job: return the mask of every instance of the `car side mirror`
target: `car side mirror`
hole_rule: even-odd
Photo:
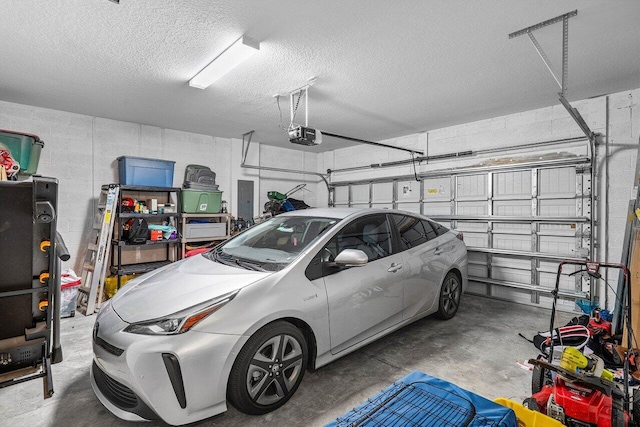
[[[336,256],[335,261],[335,265],[342,267],[357,267],[366,265],[368,261],[368,257],[363,251],[356,249],[345,249]]]

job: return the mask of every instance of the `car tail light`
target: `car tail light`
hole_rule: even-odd
[[[459,240],[464,241],[463,233],[462,232],[458,232],[456,235],[456,236]]]

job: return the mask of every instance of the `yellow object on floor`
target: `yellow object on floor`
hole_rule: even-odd
[[[563,427],[564,425],[560,422],[540,412],[531,410],[518,403],[505,398],[496,398],[494,402],[506,407],[510,408],[515,412],[519,426],[526,427]]]
[[[118,289],[117,286],[117,276],[110,276],[105,278],[104,285],[104,291],[107,298],[112,298],[116,293]],[[135,274],[130,274],[132,275],[127,275],[121,276],[120,281],[120,285],[121,287],[136,276]]]

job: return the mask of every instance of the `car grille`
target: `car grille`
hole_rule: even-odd
[[[93,366],[94,379],[100,390],[108,400],[121,409],[134,409],[138,404],[138,399],[134,392],[126,386],[115,380],[102,371],[94,361]]]

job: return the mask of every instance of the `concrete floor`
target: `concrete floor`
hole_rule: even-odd
[[[520,402],[530,394],[531,373],[516,364],[538,355],[534,346],[518,336],[519,331],[531,338],[537,331],[549,329],[549,310],[465,295],[458,314],[451,321],[441,321],[433,317],[425,318],[312,373],[307,372],[296,394],[282,408],[263,416],[247,416],[230,407],[227,413],[193,424],[199,426],[320,426],[343,414],[413,370],[417,370],[447,380],[487,398],[505,397]],[[42,400],[42,380],[35,380],[0,390],[0,425],[19,427],[58,426],[112,426],[141,425],[120,420],[103,407],[94,395],[89,382],[89,367],[92,360],[91,333],[95,316],[86,317],[80,316],[61,320],[64,362],[53,366],[55,394],[51,399]],[[562,313],[558,324],[564,324],[572,316]],[[156,422],[141,424],[147,426],[162,426],[166,424]]]

